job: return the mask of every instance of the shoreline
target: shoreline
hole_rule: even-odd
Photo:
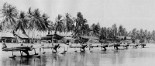
[[[102,49],[100,48],[102,47],[99,47],[91,48],[91,50],[90,52],[88,46],[86,49],[85,47],[86,53],[95,52],[102,52]],[[44,49],[44,50],[43,52],[43,48],[40,52],[39,48],[36,48],[36,52],[41,55],[44,53],[42,52],[50,53],[51,55],[52,51],[51,49]],[[68,53],[75,53],[75,49],[77,52],[80,52],[80,48],[69,48],[67,52]],[[4,56],[8,57],[12,55],[11,53],[13,52],[6,52],[1,50],[1,56],[3,57]],[[155,44],[149,43],[150,44],[146,44],[146,48],[150,48],[155,47]],[[12,47],[16,47],[21,45],[19,44],[9,44],[11,45],[7,44],[8,48]],[[121,52],[121,50],[123,50],[136,49],[132,47],[127,48],[129,49],[124,49],[124,47],[119,47]],[[107,51],[107,52],[109,51],[113,50],[111,51],[116,50],[112,47],[107,47]],[[42,45],[40,44],[35,44],[33,45],[35,49],[35,47],[40,47]],[[60,47],[58,50],[58,53],[61,53],[64,49]],[[14,55],[19,55],[21,54],[17,51],[18,52],[14,52]],[[30,51],[30,55],[34,54],[34,51]],[[48,47],[48,46],[51,47],[49,46],[51,45],[47,44],[43,46]],[[142,48],[140,47],[136,48],[138,49]],[[64,46],[62,44],[59,45]],[[103,51],[104,52],[106,52],[106,51]],[[31,43],[30,45],[32,45]],[[144,47],[144,49],[145,49],[145,48]]]

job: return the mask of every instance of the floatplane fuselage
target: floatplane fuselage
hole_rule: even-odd
[[[34,50],[35,52],[35,54],[37,54],[35,50],[36,49],[31,47],[25,46],[23,47],[15,47],[7,48],[3,48],[2,51],[7,51],[5,52],[11,51],[12,53],[12,57],[16,57],[17,56],[13,55],[13,52],[18,52],[19,51],[22,57],[24,52],[26,55],[26,56],[30,56],[29,51],[30,51]]]

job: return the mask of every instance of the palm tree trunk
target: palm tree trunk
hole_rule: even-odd
[[[36,32],[34,28],[33,31],[32,35],[33,33],[32,37],[33,45],[35,43],[35,39],[34,41],[35,36],[35,32]]]
[[[57,34],[57,29],[56,27],[54,35],[55,34]]]

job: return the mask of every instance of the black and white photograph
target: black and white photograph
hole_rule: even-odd
[[[155,66],[155,0],[0,0],[0,48],[1,46],[0,53],[0,66]]]

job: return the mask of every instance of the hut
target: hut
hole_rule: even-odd
[[[41,37],[41,40],[43,40],[47,41],[52,42],[53,39],[54,43],[57,43],[59,39],[60,40],[64,37],[57,34],[50,34],[48,35],[44,36],[46,37]]]
[[[12,43],[16,42],[16,38],[15,37],[12,33],[8,32],[0,32],[0,43],[2,40],[6,40],[4,41],[8,43]]]

